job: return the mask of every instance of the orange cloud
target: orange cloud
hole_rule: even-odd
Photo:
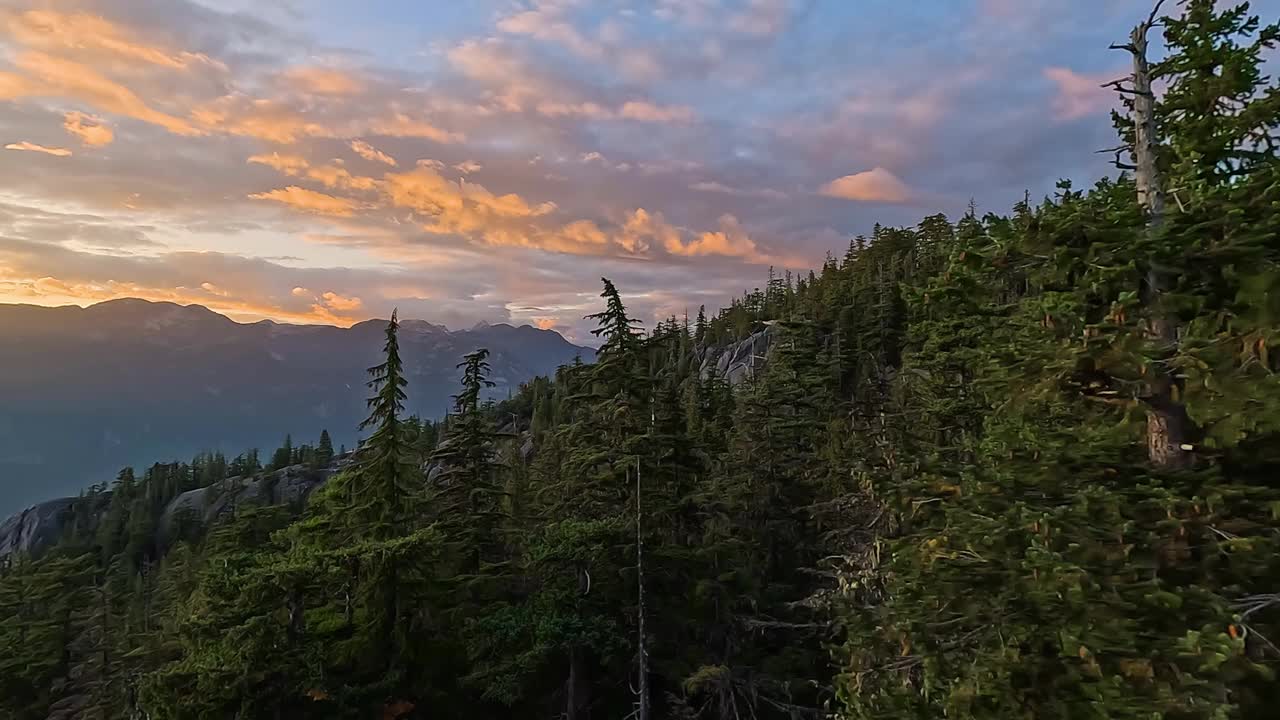
[[[1043,70],[1043,75],[1055,84],[1057,93],[1053,100],[1053,109],[1058,119],[1064,121],[1070,121],[1109,110],[1113,105],[1115,100],[1114,93],[1100,85],[1118,77],[1120,73],[1109,73],[1105,75],[1089,75],[1077,73],[1067,68],[1050,67]]]
[[[322,294],[321,299],[324,306],[330,310],[343,313],[348,313],[360,310],[363,306],[363,301],[358,297],[346,297],[330,291]]]
[[[554,202],[534,203],[514,193],[498,195],[479,184],[460,180],[456,183],[445,178],[431,165],[422,165],[412,172],[386,175],[378,186],[392,206],[413,210],[423,231],[438,234],[457,235],[489,245],[528,248],[560,253],[596,255],[606,253],[609,247],[609,235],[591,220],[576,220],[563,225],[547,225],[546,218],[558,209]]]
[[[90,147],[100,147],[108,145],[114,141],[114,135],[113,130],[99,119],[88,116],[80,112],[69,112],[64,115],[64,130],[70,134],[79,138],[83,145]]]
[[[909,188],[899,179],[886,169],[878,167],[871,170],[842,177],[831,182],[822,188],[821,194],[832,197],[864,202],[893,203],[902,203],[907,201],[911,194]]]
[[[664,248],[673,255],[688,256],[716,256],[737,257],[750,261],[761,261],[765,259],[754,242],[733,215],[725,214],[719,219],[720,231],[704,232],[687,243],[682,242],[679,237],[668,238]]]
[[[483,165],[480,163],[473,160],[467,160],[453,166],[453,168],[464,174],[470,174],[483,169]]]
[[[227,95],[197,107],[192,112],[192,118],[202,126],[230,134],[256,138],[279,144],[291,144],[303,137],[328,135],[328,131],[320,124],[304,116],[289,106],[277,101],[266,99],[254,99],[241,95]]]
[[[280,76],[288,85],[308,93],[323,95],[345,96],[359,94],[363,88],[363,84],[358,77],[339,70],[310,66],[292,67]]]
[[[294,186],[248,195],[252,199],[267,200],[280,203],[297,210],[314,214],[341,217],[350,217],[361,205],[352,199],[337,197]]]
[[[350,144],[351,149],[356,153],[367,160],[379,162],[395,167],[398,163],[395,159],[370,145],[369,143],[359,140],[353,140]]]
[[[681,245],[680,231],[667,223],[661,213],[651,213],[643,208],[637,208],[627,217],[616,239],[619,244],[626,252],[637,255],[645,254],[649,251],[652,241],[656,241],[659,246],[666,247]]]
[[[327,307],[318,303],[311,306],[309,312],[301,312],[283,307],[266,299],[236,297],[231,292],[207,282],[196,288],[174,287],[155,287],[132,282],[108,281],[100,282],[72,282],[49,276],[39,277],[0,276],[0,297],[10,300],[29,302],[44,305],[76,304],[82,306],[113,299],[136,298],[158,302],[167,301],[184,305],[199,304],[236,319],[257,320],[268,318],[278,321],[305,324],[331,324],[349,328],[357,319],[343,316],[345,311]]]
[[[263,164],[287,175],[294,176],[301,176],[310,166],[309,161],[300,156],[273,152],[269,155],[257,155],[249,157],[247,162],[253,164]]]
[[[226,66],[204,54],[168,50],[132,39],[126,30],[101,17],[85,13],[65,13],[43,10],[29,10],[21,13],[9,12],[0,15],[5,29],[14,40],[28,47],[72,52],[76,54],[110,58],[128,62],[162,67],[174,70],[186,70],[195,65],[202,65],[225,70]]]
[[[517,194],[495,195],[481,185],[460,180],[456,183],[449,181],[429,166],[421,166],[411,172],[386,175],[381,187],[394,206],[412,210],[427,218],[423,225],[429,232],[470,234],[484,231],[495,221],[539,217],[551,213],[556,207],[553,203],[531,204]]]
[[[40,52],[28,52],[17,57],[15,65],[28,73],[29,77],[15,81],[11,78],[0,78],[0,97],[9,99],[22,96],[61,96],[77,98],[94,105],[102,110],[133,118],[163,127],[176,134],[189,136],[205,134],[185,120],[152,108],[131,90],[109,79],[89,66]]]
[[[37,152],[59,157],[65,157],[73,155],[72,151],[64,148],[48,147],[36,144],[26,141],[16,143],[12,143],[5,146],[5,149],[12,150]]]
[[[462,142],[466,139],[463,133],[447,131],[425,122],[416,120],[405,114],[397,112],[388,117],[375,119],[367,123],[367,133],[349,133],[353,135],[360,134],[380,135],[392,137],[409,137],[429,139],[442,144],[450,144]]]
[[[271,167],[281,173],[293,177],[304,177],[315,180],[330,188],[341,188],[359,190],[373,190],[376,186],[376,181],[371,178],[353,175],[344,168],[330,165],[311,166],[308,160],[300,156],[274,152],[269,155],[258,155],[249,157],[247,163],[261,164]]]

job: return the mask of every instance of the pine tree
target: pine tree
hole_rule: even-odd
[[[499,435],[481,401],[482,393],[495,385],[489,379],[488,349],[479,349],[467,355],[457,367],[462,370],[461,390],[454,398],[454,411],[445,439],[432,455],[432,460],[443,468],[437,480],[431,504],[450,536],[467,558],[460,571],[466,574],[475,574],[487,563],[501,560],[503,541],[501,534],[504,492],[499,472],[501,467],[496,458]]]
[[[372,427],[374,431],[358,450],[360,497],[356,499],[356,509],[372,537],[386,537],[402,519],[409,490],[407,485],[412,469],[409,465],[409,444],[404,433],[400,416],[407,396],[404,389],[407,385],[399,352],[397,315],[394,311],[385,331],[384,362],[367,369],[371,378],[367,386],[375,392],[367,402],[370,414],[358,427],[362,431]]]
[[[318,467],[325,468],[329,466],[334,458],[334,448],[328,431],[325,428],[321,433],[315,455],[315,463]]]

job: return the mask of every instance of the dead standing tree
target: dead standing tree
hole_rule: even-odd
[[[1163,471],[1186,468],[1192,460],[1187,439],[1190,423],[1181,395],[1179,381],[1167,362],[1178,351],[1179,331],[1176,319],[1168,307],[1167,296],[1174,278],[1154,258],[1148,264],[1145,275],[1142,302],[1145,312],[1145,333],[1156,359],[1146,370],[1149,378],[1143,399],[1147,418],[1146,439],[1150,463]],[[1112,49],[1125,50],[1132,55],[1133,68],[1131,77],[1105,84],[1127,97],[1133,123],[1133,144],[1117,150],[1117,166],[1134,172],[1138,201],[1147,215],[1146,232],[1149,238],[1155,237],[1163,227],[1166,201],[1164,183],[1156,154],[1159,141],[1151,63],[1147,56],[1150,30],[1159,25],[1158,16],[1165,0],[1159,0],[1146,20],[1132,30],[1129,43],[1112,45]],[[1130,165],[1119,162],[1119,153],[1128,149],[1134,163]]]

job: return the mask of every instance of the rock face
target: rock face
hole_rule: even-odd
[[[701,373],[704,378],[709,377],[713,371],[731,385],[738,385],[751,379],[763,368],[767,354],[776,338],[776,330],[770,325],[740,341],[725,346],[705,348],[702,352]]]
[[[203,527],[211,526],[223,515],[242,505],[289,505],[300,506],[318,488],[331,477],[350,463],[350,455],[336,459],[328,468],[317,469],[302,465],[291,466],[272,472],[246,478],[232,477],[212,485],[186,492],[173,499],[166,507],[159,521],[158,539],[163,546],[171,541],[180,518],[185,517],[197,522]]]
[[[169,502],[160,518],[156,538],[162,546],[169,544],[180,518],[186,518],[206,527],[216,522],[220,516],[241,505],[302,505],[314,491],[332,476],[349,465],[352,457],[348,455],[337,457],[329,467],[321,469],[298,465],[246,478],[235,477],[181,494]],[[38,554],[56,543],[63,533],[69,510],[77,498],[61,498],[36,505],[11,517],[0,524],[0,559],[15,554]]]
[[[66,512],[73,504],[74,498],[62,498],[38,504],[12,516],[0,524],[0,558],[17,553],[36,553],[56,542],[62,533]]]

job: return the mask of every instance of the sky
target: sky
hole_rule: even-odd
[[[579,343],[590,339],[583,316],[597,309],[601,276],[615,282],[643,321],[724,305],[741,291],[763,285],[770,267],[807,271],[878,223],[903,226],[938,211],[957,217],[972,199],[982,211],[1005,211],[1024,194],[1048,194],[1060,177],[1084,184],[1112,171],[1097,150],[1116,144],[1108,113],[1116,98],[1098,85],[1123,75],[1128,56],[1107,49],[1150,11],[1150,0],[363,0],[0,0],[0,302],[83,305],[123,296],[201,304],[237,319],[345,325],[391,312],[460,328],[484,321],[553,327]],[[1253,3],[1267,21],[1280,15],[1280,0]]]

